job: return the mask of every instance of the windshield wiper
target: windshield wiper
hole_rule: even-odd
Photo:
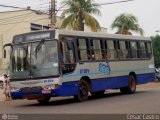
[[[37,54],[39,51],[40,49],[41,51],[41,46],[45,43],[45,39],[42,39],[38,44],[36,47],[35,51],[36,57],[37,59]]]

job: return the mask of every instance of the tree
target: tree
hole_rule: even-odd
[[[117,17],[116,17],[111,26],[112,29],[116,28],[119,30],[115,33],[118,34],[132,35],[131,31],[138,33],[140,33],[140,35],[143,35],[144,33],[143,29],[139,26],[137,18],[133,15],[132,14],[128,14],[122,13],[124,14],[121,14]]]
[[[68,9],[64,10],[61,15],[62,17],[66,16],[62,22],[61,27],[63,29],[67,27],[68,27],[74,30],[80,31],[84,31],[84,24],[85,24],[90,27],[92,31],[97,32],[95,31],[100,30],[100,26],[98,22],[92,15],[92,14],[95,15],[101,15],[101,14],[98,8],[101,7],[97,4],[93,3],[93,0],[64,0],[62,3],[62,5],[64,5],[68,7]]]
[[[158,35],[151,37],[153,44],[153,49],[154,55],[155,65],[158,69],[160,66],[160,36]]]

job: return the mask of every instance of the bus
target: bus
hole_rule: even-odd
[[[154,60],[152,48],[151,39],[147,37],[126,35],[111,34],[103,33],[90,32],[74,31],[60,30],[52,30],[33,32],[18,35],[14,36],[12,43],[4,46],[4,50],[8,45],[11,49],[10,61],[9,68],[9,72],[11,84],[11,93],[12,99],[21,99],[36,100],[40,103],[48,103],[51,97],[64,96],[74,96],[75,99],[79,101],[86,101],[89,95],[100,95],[104,94],[105,90],[114,89],[120,89],[120,93],[130,94],[135,93],[137,85],[147,83],[152,81],[155,79],[155,75]]]

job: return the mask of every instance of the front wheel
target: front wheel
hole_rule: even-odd
[[[47,98],[40,100],[36,100],[41,104],[47,104],[49,102],[50,98],[51,97],[45,97]]]
[[[81,102],[89,100],[88,99],[88,85],[86,81],[82,80],[81,80],[78,86],[78,94],[74,96],[74,99]]]
[[[121,93],[126,94],[130,94],[135,93],[136,89],[136,79],[134,75],[129,75],[129,82],[127,87],[120,88]]]

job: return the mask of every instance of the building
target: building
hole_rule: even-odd
[[[14,35],[20,34],[32,31],[44,29],[49,29],[50,27],[50,19],[48,14],[32,10],[29,9],[27,10],[9,11],[7,12],[0,12],[0,75],[7,73],[8,65],[9,61],[9,57],[10,49],[7,49],[7,56],[4,60],[3,57],[3,45],[12,42],[12,39]],[[59,17],[57,17],[56,26],[56,28],[59,28],[61,24],[62,19]],[[107,30],[106,28],[102,28],[101,32],[107,32]],[[85,27],[85,31],[90,31],[90,28],[86,26]]]

